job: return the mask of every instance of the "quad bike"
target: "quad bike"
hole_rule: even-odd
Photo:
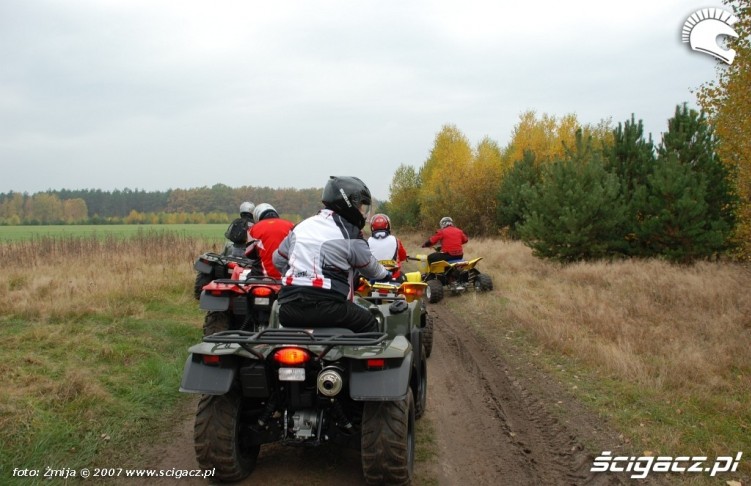
[[[422,340],[428,359],[432,353],[434,329],[433,318],[428,312],[427,303],[424,297],[427,291],[427,284],[421,282],[421,276],[419,272],[402,273],[400,279],[389,282],[370,282],[364,279],[360,279],[360,284],[356,293],[362,297],[377,301],[378,303],[389,302],[403,295],[414,295],[420,299],[420,326],[423,336]],[[389,260],[378,261],[388,270],[393,273],[398,267],[397,261]],[[410,285],[419,283],[421,285]]]
[[[444,288],[455,295],[470,289],[478,291],[488,291],[493,289],[493,282],[489,275],[481,273],[476,267],[482,257],[469,260],[441,260],[428,264],[427,254],[419,254],[414,257],[408,257],[408,259],[420,262],[419,267],[421,278],[427,285],[426,297],[430,303],[436,303],[444,298]]]
[[[226,254],[219,254],[211,252],[206,252],[199,256],[193,265],[196,272],[194,287],[194,296],[196,300],[200,299],[202,290],[205,285],[216,279],[223,279],[227,278],[231,275],[232,271],[230,264],[241,265],[247,265],[248,259],[243,256],[233,256]]]
[[[202,394],[196,414],[194,437],[197,462],[202,469],[215,471],[215,478],[221,481],[238,481],[250,475],[255,466],[261,445],[272,443],[301,446],[317,446],[327,443],[360,450],[364,478],[368,484],[409,484],[412,477],[415,446],[415,420],[425,413],[427,393],[427,363],[422,339],[419,295],[425,284],[418,282],[401,285],[386,298],[381,296],[355,297],[357,303],[372,312],[380,326],[378,332],[356,333],[344,328],[286,329],[278,323],[278,304],[274,309],[269,327],[258,332],[226,331],[203,337],[203,342],[190,347],[179,391]]]
[[[204,285],[201,289],[199,304],[200,308],[207,312],[204,321],[203,331],[205,336],[221,331],[232,330],[259,331],[266,328],[269,324],[271,310],[281,288],[281,281],[270,277],[253,275],[255,262],[246,258],[235,257],[225,265],[232,271],[231,277],[215,279]]]

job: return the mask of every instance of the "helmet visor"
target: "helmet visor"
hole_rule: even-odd
[[[360,204],[359,209],[359,211],[366,221],[370,219],[371,214],[371,205],[367,204]]]

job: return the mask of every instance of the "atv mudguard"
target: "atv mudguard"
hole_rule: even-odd
[[[361,369],[362,362],[352,361],[350,373],[350,397],[357,401],[396,401],[405,399],[409,390],[413,353],[409,353],[404,357],[399,366],[377,371]]]
[[[234,381],[237,369],[236,360],[229,357],[225,357],[219,366],[210,366],[203,363],[200,353],[193,353],[189,355],[186,361],[180,388],[180,392],[205,394],[212,395],[222,395],[228,392]]]
[[[209,294],[205,291],[202,291],[199,302],[199,306],[201,310],[210,311],[217,311],[221,312],[225,311],[229,309],[230,302],[230,298],[227,296],[216,296]]]
[[[198,272],[205,274],[211,274],[213,270],[212,264],[204,260],[199,258],[194,264],[194,269]]]

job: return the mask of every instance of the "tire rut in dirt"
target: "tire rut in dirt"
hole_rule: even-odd
[[[430,308],[434,318],[436,344],[441,347],[431,365],[439,361],[449,370],[446,384],[452,394],[461,393],[446,420],[451,420],[451,415],[463,415],[456,427],[475,428],[476,442],[467,459],[471,462],[467,468],[452,472],[459,478],[473,477],[475,484],[552,484],[627,484],[619,478],[608,475],[596,475],[590,472],[593,456],[585,451],[574,431],[569,430],[545,408],[545,404],[533,394],[528,391],[521,381],[514,377],[507,363],[483,340],[474,335],[472,330],[464,328],[444,305],[435,305]],[[445,442],[449,448],[462,448],[461,444],[448,444],[453,438],[446,438]],[[441,419],[442,429],[446,429],[446,422]],[[447,453],[462,453],[456,449]]]

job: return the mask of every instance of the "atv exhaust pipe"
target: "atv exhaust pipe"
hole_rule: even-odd
[[[340,393],[343,387],[344,382],[341,369],[337,367],[327,367],[320,372],[317,379],[317,389],[323,396],[330,397],[334,397]]]

